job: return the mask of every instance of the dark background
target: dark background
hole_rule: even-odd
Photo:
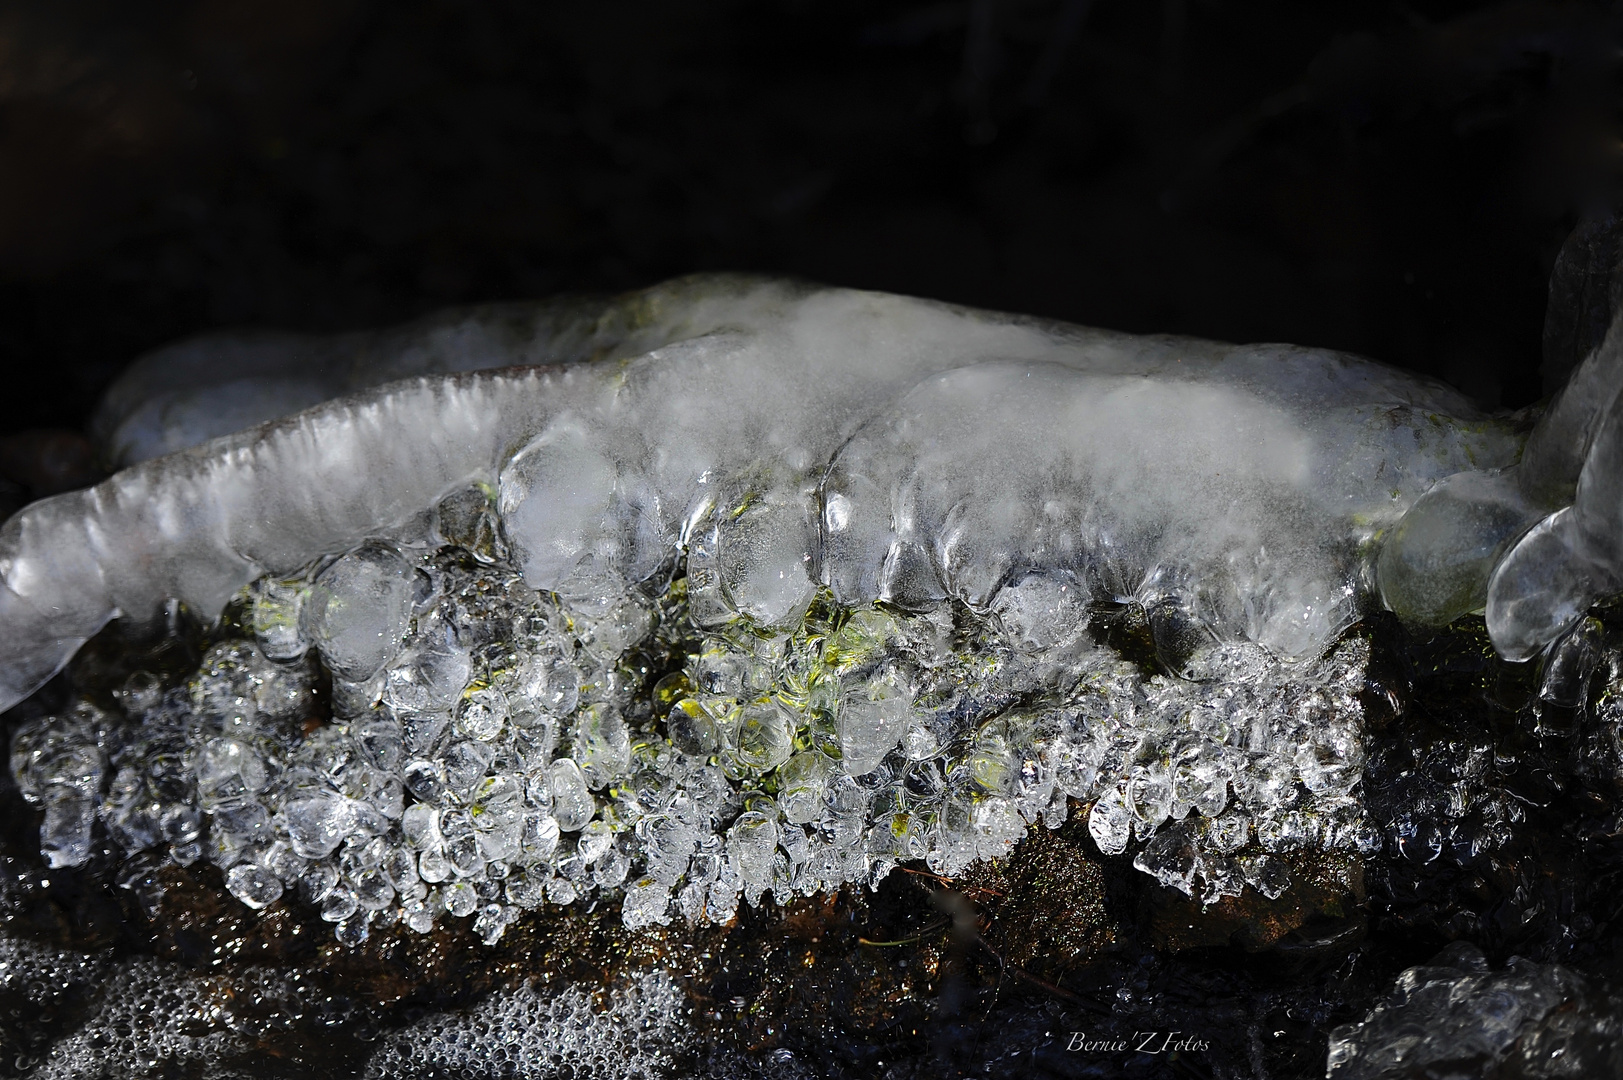
[[[636,287],[682,272],[723,268],[777,272],[1120,328],[1341,347],[1445,378],[1491,406],[1519,407],[1536,399],[1546,280],[1562,240],[1582,214],[1605,201],[1618,144],[1612,96],[1615,13],[1610,4],[1180,0],[861,0],[484,0],[143,0],[0,3],[0,433],[83,423],[99,389],[133,356],[184,334],[235,323],[331,331],[393,322],[450,303]]]

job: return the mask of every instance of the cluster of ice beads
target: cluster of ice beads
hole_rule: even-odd
[[[382,920],[427,933],[443,916],[466,918],[492,944],[522,909],[614,896],[628,926],[731,920],[739,905],[879,881],[900,863],[917,859],[944,876],[1007,852],[1033,824],[1058,827],[1079,803],[1102,853],[1135,852],[1138,868],[1207,902],[1250,886],[1276,897],[1289,881],[1281,855],[1304,850],[1366,850],[1377,841],[1355,795],[1365,752],[1358,700],[1368,646],[1352,636],[1315,662],[1280,662],[1258,645],[1207,643],[1184,658],[1182,679],[1147,673],[1088,634],[1089,611],[1065,579],[1031,575],[1005,588],[986,614],[948,603],[916,615],[883,605],[841,606],[823,589],[774,608],[775,627],[764,628],[703,572],[703,551],[653,580],[662,584],[564,600],[523,585],[481,490],[451,497],[417,543],[372,541],[291,578],[258,580],[235,605],[246,632],[213,645],[189,683],[166,689],[139,672],[119,691],[119,714],[80,704],[17,729],[10,764],[23,794],[45,806],[42,849],[54,866],[86,860],[96,818],[127,853],[158,851],[180,864],[211,861],[243,904],[260,909],[295,891],[353,945]]]

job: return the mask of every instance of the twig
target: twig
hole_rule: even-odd
[[[887,947],[903,945],[918,941],[930,934],[945,928],[950,920],[943,919],[924,928],[914,935],[906,938],[887,941],[875,941],[862,937],[858,938],[858,944],[879,947]]]

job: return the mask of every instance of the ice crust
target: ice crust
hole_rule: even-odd
[[[978,608],[993,603],[1002,576],[1030,569],[1073,574],[1088,596],[1180,604],[1221,638],[1261,641],[1289,656],[1320,651],[1358,608],[1373,540],[1437,480],[1459,471],[1501,468],[1515,461],[1519,439],[1510,424],[1484,419],[1451,390],[1342,353],[1106,333],[876,294],[737,278],[683,280],[612,304],[538,308],[516,337],[489,329],[524,324],[521,308],[418,327],[419,350],[404,330],[357,368],[371,377],[512,359],[568,361],[564,366],[413,378],[126,469],[98,487],[32,505],[0,529],[0,705],[27,695],[111,617],[147,618],[172,598],[209,613],[245,583],[401,530],[437,497],[476,478],[498,485],[503,530],[530,586],[577,597],[624,591],[685,550],[714,548],[729,597],[762,619],[786,618],[806,595],[805,580],[834,582],[842,600],[894,595],[915,606],[953,597]],[[207,350],[196,346],[150,364],[115,396],[128,415],[144,414],[140,386],[174,388]],[[152,445],[182,445],[208,433],[172,410]],[[523,342],[504,353],[490,341]]]

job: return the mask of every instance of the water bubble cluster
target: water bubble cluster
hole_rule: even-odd
[[[53,866],[83,863],[97,819],[126,853],[158,852],[179,864],[214,863],[234,897],[255,910],[292,897],[317,908],[347,945],[392,922],[426,933],[442,918],[464,919],[489,944],[526,908],[612,898],[629,927],[730,920],[739,906],[879,881],[900,863],[919,860],[944,877],[1005,853],[1035,824],[1056,828],[1081,804],[1098,848],[1207,903],[1250,886],[1274,898],[1290,883],[1283,856],[1302,851],[1369,851],[1378,841],[1355,794],[1365,758],[1359,693],[1369,646],[1351,635],[1318,660],[1283,662],[1255,643],[1181,643],[1181,678],[1147,673],[1087,632],[1098,611],[1079,599],[1069,577],[1028,574],[997,592],[983,613],[949,602],[915,614],[884,604],[839,605],[828,590],[741,585],[750,562],[701,546],[642,588],[609,582],[566,599],[524,585],[482,492],[442,503],[436,527],[416,543],[373,541],[293,576],[256,581],[234,605],[246,634],[215,643],[189,681],[167,689],[139,671],[117,692],[118,712],[81,702],[16,730],[10,766],[24,795],[45,808],[40,847]],[[1148,625],[1165,642],[1171,614],[1154,611]]]
[[[270,1026],[285,1025],[303,1009],[288,975],[256,967],[227,980],[219,975],[201,975],[181,965],[146,957],[121,958],[54,948],[19,937],[0,937],[0,992],[18,996],[44,1013],[61,1010],[63,999],[89,999],[73,1029],[50,1043],[37,1060],[21,1054],[11,1065],[43,1080],[89,1076],[137,1076],[177,1070],[220,1080],[261,1075],[261,1067],[250,1058],[255,1042]]]
[[[668,975],[657,971],[612,992],[605,1003],[596,1003],[588,991],[577,987],[555,992],[532,984],[493,994],[470,1011],[434,1013],[388,1036],[371,1058],[363,1075],[369,1078],[445,1075],[473,1078],[520,1078],[564,1075],[618,1077],[635,1080],[668,1076],[675,1057],[694,1043],[694,1031],[687,1019],[689,1006],[680,985]]]

